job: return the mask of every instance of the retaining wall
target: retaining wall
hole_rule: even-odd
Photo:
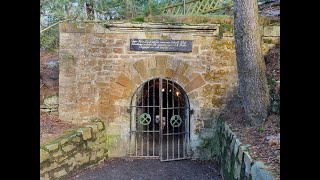
[[[104,125],[101,121],[97,120],[91,124],[77,130],[67,135],[61,137],[47,144],[40,146],[40,179],[59,179],[65,177],[69,174],[75,171],[90,165],[96,164],[108,157],[108,152]]]

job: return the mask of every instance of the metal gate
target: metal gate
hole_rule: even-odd
[[[130,112],[130,157],[160,158],[161,161],[168,161],[185,159],[189,158],[189,142],[190,136],[189,129],[189,120],[190,110],[188,97],[185,92],[178,84],[171,80],[164,78],[155,78],[144,83],[136,90],[131,99]]]

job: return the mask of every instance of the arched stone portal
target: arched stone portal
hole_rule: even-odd
[[[182,87],[189,100],[188,102],[194,113],[189,117],[190,127],[190,146],[188,155],[193,159],[207,159],[213,156],[211,148],[207,145],[215,136],[217,118],[226,105],[227,100],[231,98],[236,93],[238,81],[233,32],[232,24],[225,22],[232,22],[232,19],[221,20],[214,17],[208,21],[207,16],[196,20],[199,22],[212,22],[204,24],[195,24],[188,22],[178,25],[155,23],[149,23],[135,24],[117,22],[113,23],[73,22],[66,22],[59,25],[59,116],[62,120],[74,123],[88,122],[92,119],[98,118],[104,122],[109,157],[124,157],[133,152],[129,152],[130,140],[130,118],[135,112],[133,107],[131,113],[126,112],[130,107],[130,102],[133,95],[141,98],[142,88],[152,85],[153,81],[161,82],[154,77],[161,77],[178,87]],[[130,42],[135,39],[175,40],[192,42],[192,51],[181,52],[143,51],[137,51],[131,48]],[[260,27],[263,31],[262,40],[262,48],[264,55],[275,43],[279,42],[279,26],[270,26],[270,24],[265,24]],[[162,117],[172,117],[163,110],[157,112],[162,112]],[[133,100],[132,105],[137,104]]]
[[[131,121],[130,126],[130,157],[159,157],[161,161],[166,161],[184,159],[189,158],[190,125],[190,109],[188,97],[187,95],[181,86],[172,80],[164,78],[156,78],[149,80],[138,87],[132,97],[130,107],[131,116],[130,117]]]

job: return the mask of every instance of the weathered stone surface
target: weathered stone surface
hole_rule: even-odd
[[[91,139],[92,135],[91,130],[91,128],[82,128],[80,129],[76,132],[80,132],[82,134],[83,140]]]
[[[61,146],[69,142],[69,139],[65,138],[60,141]]]
[[[263,43],[270,44],[278,44],[280,41],[280,37],[263,37],[262,40]]]
[[[99,130],[102,130],[104,127],[102,122],[97,122],[96,124]]]
[[[147,75],[145,71],[146,67],[145,69],[144,61],[137,61],[137,62],[133,64],[133,65],[142,78],[145,79],[147,78]]]
[[[61,162],[67,159],[69,157],[67,155],[60,157],[58,160],[58,162]]]
[[[252,165],[251,170],[252,180],[274,180],[274,178],[270,173],[270,172],[266,170],[266,166],[264,166],[263,162],[259,161],[256,162]]]
[[[190,66],[186,63],[185,62],[181,62],[178,66],[175,73],[177,75],[182,75],[186,72],[189,67]]]
[[[92,128],[92,132],[98,132],[98,125],[96,124],[92,125],[87,125],[86,127]]]
[[[104,151],[105,150],[101,149],[97,152],[96,156],[98,157],[102,157],[104,155]]]
[[[40,149],[40,163],[41,163],[46,160],[49,159],[50,155],[49,157],[49,153],[42,149]]]
[[[264,26],[263,31],[263,35],[266,36],[280,36],[280,26]]]
[[[234,177],[235,179],[239,179],[240,177],[241,168],[241,164],[240,164],[236,161],[235,160],[234,167]]]
[[[155,58],[156,62],[156,66],[160,68],[163,68],[163,70],[166,66],[168,57],[166,56],[156,56]]]
[[[96,134],[96,138],[99,138],[103,136],[104,135],[103,132],[97,132]]]
[[[48,173],[45,173],[44,176],[40,177],[40,180],[50,180],[50,178]]]
[[[62,155],[63,154],[61,150],[58,150],[60,151],[53,153],[55,154],[52,154],[53,157],[57,157]]]
[[[185,91],[188,93],[202,86],[203,85],[207,84],[206,83],[201,75],[198,75],[198,76],[191,80],[185,87]]]
[[[128,88],[133,88],[135,86],[134,82],[133,82],[126,76],[122,74],[117,78],[116,82]]]
[[[72,138],[72,142],[77,142],[77,143],[81,141],[81,138],[78,136],[76,136]]]
[[[62,147],[62,149],[64,152],[68,152],[74,149],[75,147],[75,146],[71,144],[69,145],[68,145],[64,147]]]
[[[78,164],[81,165],[90,161],[90,155],[86,153],[81,153],[83,154],[78,153],[77,155],[76,153],[75,160],[78,161]]]
[[[248,175],[250,173],[251,167],[252,159],[248,152],[245,151],[244,154],[244,159],[245,167],[245,171]]]
[[[238,152],[239,150],[238,155],[238,159],[241,163],[243,160],[243,153],[249,149],[250,145],[246,144],[247,145],[240,145],[239,148]]]
[[[274,179],[269,171],[267,171],[267,167],[261,162],[256,163],[252,159],[248,151],[250,144],[242,145],[240,141],[232,132],[229,126],[224,122],[218,121],[218,129],[217,133],[220,138],[221,136],[219,143],[220,147],[217,154],[217,161],[221,168],[221,175],[226,179],[240,179],[265,180],[269,180]],[[270,135],[269,139],[273,138]],[[224,133],[226,133],[226,137]],[[233,169],[229,168],[233,167]],[[235,156],[231,155],[234,154]],[[234,141],[234,143],[231,142]],[[230,143],[230,145],[227,144]],[[229,176],[232,175],[232,177]]]
[[[56,107],[59,103],[59,97],[56,95],[49,97],[45,99],[44,100],[44,104],[49,107]]]
[[[231,136],[232,140],[230,146],[232,152],[234,152],[234,149],[233,149],[237,138],[236,135],[232,135],[234,136]]]
[[[52,162],[54,163],[50,163],[50,164],[46,166],[41,169],[40,170],[40,174],[42,174],[50,171],[58,167],[59,166],[57,162]]]
[[[60,142],[61,144],[61,150],[57,150],[55,146],[44,146],[49,148],[47,149],[54,149],[52,156],[44,149],[40,149],[40,178],[43,179],[53,179],[51,178],[59,179],[65,176],[69,172],[85,167],[94,163],[104,157],[107,157],[107,146],[106,137],[103,132],[98,130],[99,128],[103,130],[103,126],[102,122],[93,122],[92,128],[88,127],[81,128],[76,132],[68,137],[64,137]],[[79,134],[83,136],[85,140],[89,137],[91,137],[87,134],[89,131],[91,136],[91,129],[95,129],[97,132],[94,134],[100,133],[102,136],[98,138],[91,138],[86,143],[80,140]],[[93,147],[94,148],[86,148],[86,144]],[[73,140],[79,137],[79,141],[75,141]],[[84,163],[86,166],[83,166]]]
[[[59,144],[57,143],[53,143],[55,144],[50,144],[45,146],[46,149],[50,152],[58,149],[59,148]]]
[[[237,140],[236,138],[235,143],[233,150],[234,148],[234,155],[237,156],[237,154],[239,147],[241,144],[241,143],[238,138]]]
[[[65,169],[63,167],[63,169],[59,171],[54,173],[54,177],[57,178],[59,178],[66,175],[67,173]]]

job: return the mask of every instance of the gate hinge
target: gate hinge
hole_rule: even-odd
[[[189,112],[190,114],[194,114],[194,110],[192,108]]]
[[[128,108],[127,111],[127,113],[131,113],[132,112],[132,108]]]

